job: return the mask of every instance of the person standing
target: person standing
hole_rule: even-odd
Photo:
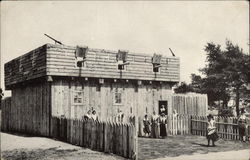
[[[144,127],[143,131],[144,131],[146,137],[148,133],[148,137],[150,134],[150,122],[148,118],[148,117],[147,113],[144,117],[143,121]]]
[[[162,113],[166,114],[166,109],[164,105],[161,105],[160,110],[160,114],[159,112],[160,116]]]
[[[238,118],[239,135],[240,140],[244,142],[246,141],[246,129],[247,127],[246,116],[244,108],[242,108],[241,111],[241,113]]]
[[[173,117],[177,117],[178,115],[177,111],[176,110],[175,108],[173,111]]]
[[[163,138],[167,137],[167,130],[166,132],[167,126],[166,128],[167,123],[167,119],[164,113],[161,113],[161,115],[159,119],[160,127],[160,137]]]
[[[123,123],[124,115],[122,111],[118,109],[117,120],[117,122],[122,123]]]
[[[84,120],[90,120],[92,116],[91,114],[91,110],[88,110],[87,114],[84,115]]]
[[[216,123],[212,115],[210,114],[206,117],[208,118],[207,127],[207,137],[206,135],[208,142],[208,146],[207,144],[208,148],[210,146],[210,142],[212,139],[212,144],[213,148],[215,146],[215,142],[217,141],[219,137],[216,131],[216,127],[215,125]]]
[[[98,116],[96,115],[96,111],[94,109],[92,112],[92,117],[91,115],[92,120],[96,121],[97,119],[98,121]]]
[[[154,110],[153,113],[151,120],[151,138],[158,138],[159,134],[158,132],[158,128],[159,116],[157,115],[156,114]]]

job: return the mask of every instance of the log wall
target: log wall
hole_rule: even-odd
[[[46,44],[10,61],[5,64],[5,85],[6,89],[16,88],[15,87],[16,84],[42,77],[47,76],[85,77],[106,78],[121,79],[142,80],[159,81],[172,82],[174,83],[179,82],[180,74],[180,62],[179,58],[175,57],[161,57],[161,66],[159,72],[153,72],[152,56],[147,55],[143,54],[139,54],[130,52],[128,53],[127,60],[130,64],[125,66],[125,70],[118,70],[118,63],[116,57],[118,51],[112,51],[108,50],[98,49],[89,48],[87,54],[86,53],[85,66],[83,67],[76,67],[76,59],[75,55],[76,47],[62,45]]]
[[[60,45],[47,45],[47,75],[68,76],[90,77],[107,78],[137,79],[142,80],[148,80],[167,81],[178,82],[180,77],[179,74],[179,58],[175,57],[162,57],[161,62],[160,72],[158,73],[153,72],[152,57],[147,55],[133,53],[129,52],[128,55],[127,60],[130,64],[125,67],[127,69],[122,71],[118,70],[118,65],[116,60],[116,56],[118,51],[113,51],[98,49],[93,49],[89,48],[89,50],[86,56],[86,67],[79,68],[75,66],[75,47],[64,46]]]
[[[4,65],[5,75],[5,88],[9,90],[12,85],[25,81],[26,81],[40,77],[45,76],[46,74],[46,45],[44,45],[28,53],[14,59],[8,62]]]

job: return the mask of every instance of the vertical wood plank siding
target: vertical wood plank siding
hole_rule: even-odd
[[[172,97],[172,109],[174,109],[180,114],[197,115],[204,116],[206,115],[208,110],[207,103],[207,95],[205,94],[186,94],[188,95],[182,94],[173,94]]]
[[[158,101],[163,100],[169,101],[169,107],[168,105],[169,112],[172,111],[171,106],[171,99],[172,91],[170,85],[166,83],[158,84],[157,85],[145,84],[138,86],[138,91],[136,91],[136,84],[118,81],[116,82],[105,81],[102,85],[97,84],[98,82],[90,80],[87,81],[83,80],[59,79],[55,79],[52,83],[51,89],[52,91],[52,116],[63,116],[67,118],[82,118],[86,114],[88,110],[92,109],[96,110],[96,112],[101,121],[108,120],[115,121],[118,109],[122,111],[125,115],[124,122],[129,122],[129,118],[134,115],[143,116],[146,114],[146,107],[148,114],[152,114],[154,109],[158,114]],[[81,91],[83,94],[83,104],[73,104],[73,92]],[[114,104],[114,94],[117,89],[122,95],[122,104]]]
[[[12,97],[7,99],[3,101],[3,129],[7,131],[14,132],[18,132],[31,134],[43,136],[49,136],[50,130],[50,117],[51,117],[49,112],[50,108],[50,85],[48,84],[37,83],[36,85],[32,84],[28,86],[24,86],[16,88],[12,90]]]

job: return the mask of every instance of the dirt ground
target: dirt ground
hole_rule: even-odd
[[[205,137],[199,136],[195,136],[189,135],[191,136],[170,136],[165,139],[139,138],[139,160],[150,159],[158,159],[165,160],[169,159],[173,160],[186,159],[201,159],[214,160],[217,158],[227,160],[245,160],[243,159],[249,160],[250,154],[250,142],[245,143],[245,142],[234,141],[224,140],[221,139],[217,142],[215,147],[207,147],[207,141]],[[239,159],[237,158],[242,157]]]
[[[250,142],[245,143],[237,141],[232,141],[220,140],[216,143],[216,147],[207,147],[206,144],[207,142],[205,137],[197,136],[170,136],[166,139],[161,139],[139,138],[139,160],[149,159],[166,160],[237,160],[249,160],[250,154]],[[107,154],[76,146],[70,144],[47,138],[41,137],[29,137],[22,135],[14,135],[5,133],[1,133],[1,150],[3,160],[93,160],[125,160],[124,158],[114,155]]]
[[[2,160],[93,160],[91,159],[100,160],[125,160],[124,158],[114,155],[107,154],[76,146],[62,142],[47,138],[39,137],[29,137],[22,135],[14,135],[5,133],[1,133],[1,148]]]

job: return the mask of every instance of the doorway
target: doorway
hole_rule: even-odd
[[[159,110],[159,114],[160,116],[163,112],[165,115],[168,115],[168,101],[159,101],[159,107],[158,105]]]

